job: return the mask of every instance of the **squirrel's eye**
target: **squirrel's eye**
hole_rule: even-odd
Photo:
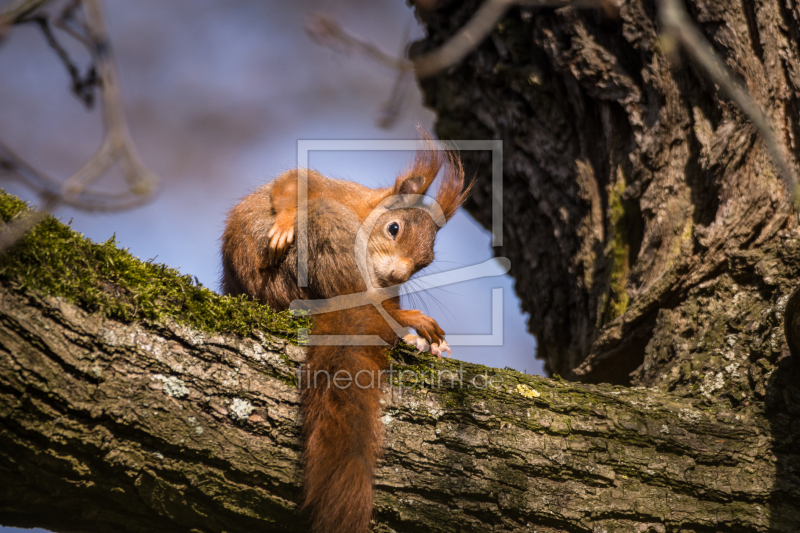
[[[387,226],[387,230],[392,237],[396,237],[399,231],[399,226],[396,222],[392,222]]]

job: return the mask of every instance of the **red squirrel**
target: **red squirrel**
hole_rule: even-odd
[[[277,310],[287,309],[293,300],[324,299],[368,291],[368,284],[383,288],[401,284],[434,260],[433,244],[440,225],[449,220],[466,199],[472,185],[464,186],[464,174],[458,155],[432,149],[432,141],[426,135],[427,149],[418,151],[412,165],[399,175],[393,187],[374,189],[308,171],[308,287],[297,287],[297,246],[293,246],[297,211],[297,171],[288,171],[246,197],[230,212],[222,240],[223,271],[222,286],[224,294],[246,294]],[[310,511],[314,533],[367,533],[372,513],[374,468],[382,450],[383,428],[380,419],[383,376],[388,364],[384,346],[372,345],[321,345],[311,343],[300,380],[304,443],[304,508]],[[391,346],[401,339],[375,306],[365,300],[362,305],[317,314],[311,335],[376,336]],[[408,335],[403,339],[439,356],[450,350],[436,321],[417,310],[402,310],[397,295],[379,303],[388,315],[404,327],[414,328],[420,336]],[[359,267],[356,249],[359,230],[369,225],[365,260],[370,278],[366,282]],[[434,209],[424,206],[420,200],[444,165]]]

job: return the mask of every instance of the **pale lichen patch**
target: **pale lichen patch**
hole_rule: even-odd
[[[236,420],[241,421],[248,419],[253,412],[254,408],[249,401],[240,398],[236,398],[231,402],[230,409],[230,416]]]
[[[720,389],[724,386],[725,382],[724,375],[720,372],[715,374],[711,373],[707,374],[703,379],[703,381],[700,385],[701,392],[706,396],[710,397],[711,393]]]
[[[168,395],[175,398],[183,398],[189,394],[189,390],[183,381],[174,376],[167,377],[160,374],[155,374],[152,379],[159,380],[163,383],[163,391]]]

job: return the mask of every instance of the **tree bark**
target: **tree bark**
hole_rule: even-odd
[[[91,314],[57,297],[23,294],[3,285],[0,295],[0,524],[58,531],[304,531],[307,527],[296,507],[300,494],[299,426],[295,370],[304,350],[259,331],[251,337],[202,333],[169,320],[158,323],[125,323]],[[376,531],[418,531],[797,531],[800,516],[789,498],[799,490],[796,480],[780,480],[781,456],[774,451],[770,425],[761,417],[731,413],[726,403],[686,400],[650,389],[583,385],[463,364],[427,359],[396,368],[404,371],[386,393],[387,451],[377,474]],[[494,386],[483,388],[482,372],[495,377]],[[462,381],[429,370],[461,372]],[[424,384],[418,383],[413,371],[426,371]]]
[[[734,363],[742,376],[775,365],[779,352],[771,340],[780,337],[781,319],[773,315],[797,283],[797,221],[783,183],[755,129],[686,56],[672,66],[661,51],[666,41],[659,40],[656,2],[622,1],[617,15],[606,15],[596,10],[522,7],[511,10],[487,39],[459,65],[422,83],[427,103],[438,112],[437,133],[443,139],[502,139],[504,143],[504,246],[496,253],[510,258],[517,291],[548,372],[581,381],[657,386],[682,394],[696,395],[713,386],[712,394],[744,402],[762,397],[767,382],[735,378],[729,371],[721,387],[702,381]],[[800,128],[800,7],[780,0],[749,2],[689,1],[687,8],[716,51],[776,124],[778,136],[793,156],[797,156]],[[415,46],[417,55],[440,45],[468,20],[480,2],[445,2],[440,10],[418,11],[429,29],[429,37]],[[490,227],[491,199],[486,155],[466,152],[466,167],[477,172],[479,183],[467,207],[486,227]]]

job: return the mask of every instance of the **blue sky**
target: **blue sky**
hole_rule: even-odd
[[[434,113],[422,107],[418,89],[413,86],[398,124],[391,130],[378,129],[374,121],[393,84],[393,73],[360,57],[353,57],[320,47],[303,32],[303,25],[314,11],[335,17],[350,31],[392,53],[401,51],[408,36],[422,32],[404,2],[331,1],[261,2],[254,0],[136,0],[108,0],[104,4],[119,71],[130,129],[143,160],[163,181],[163,191],[153,203],[132,211],[110,214],[92,214],[61,207],[55,214],[97,242],[115,235],[120,244],[142,259],[153,258],[197,277],[205,286],[219,290],[219,240],[227,211],[245,194],[297,163],[298,139],[415,139],[417,123],[432,130]],[[102,135],[99,112],[88,112],[68,91],[68,77],[36,27],[15,28],[0,49],[0,138],[42,171],[63,180],[83,164],[98,146]],[[494,367],[509,367],[541,374],[541,362],[534,360],[535,346],[508,276],[496,276],[435,289],[423,295],[420,307],[452,334],[491,333],[491,289],[503,288],[503,346],[453,348],[453,357]],[[329,176],[354,180],[372,186],[389,184],[414,154],[399,152],[312,152],[309,165]],[[492,256],[489,233],[461,212],[439,233],[435,262],[427,272],[437,272],[482,262]],[[35,202],[35,197],[17,184],[2,184],[7,190]],[[108,191],[119,187],[119,176],[112,173],[103,182]]]

